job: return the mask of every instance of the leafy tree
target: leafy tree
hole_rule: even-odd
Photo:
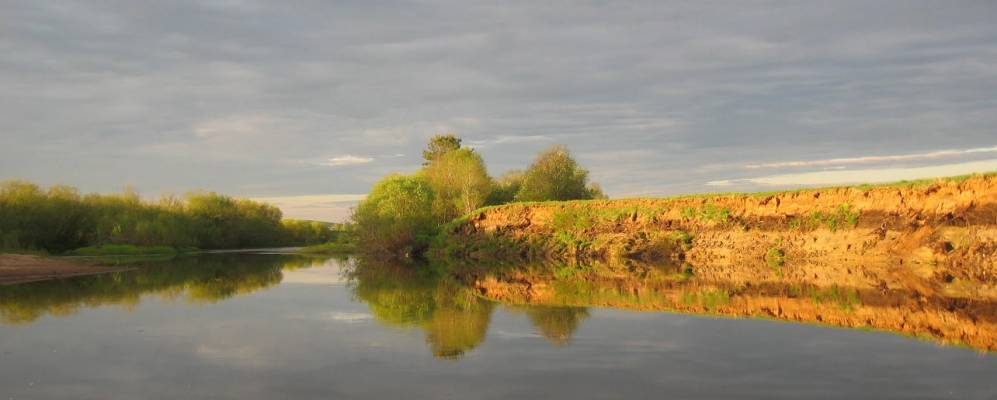
[[[433,190],[424,177],[418,176],[389,175],[376,184],[365,199],[356,208],[352,217],[358,240],[368,252],[387,254],[410,254],[418,252],[425,248],[429,240],[438,228],[437,220],[432,212],[433,200]]]
[[[157,202],[144,202],[134,190],[128,189],[118,194],[89,194],[82,197],[74,187],[54,186],[45,191],[34,184],[18,181],[0,183],[0,248],[44,250],[54,252],[62,252],[86,246],[100,246],[112,244],[135,245],[164,245],[176,247],[233,248],[315,243],[330,237],[328,231],[314,226],[294,232],[282,223],[280,210],[274,206],[245,199],[237,199],[214,193],[193,193],[182,199],[173,196],[163,197]]]
[[[524,174],[522,170],[510,170],[496,181],[486,203],[489,205],[496,205],[509,203],[514,201],[516,195],[521,188]]]
[[[460,149],[462,140],[454,134],[446,134],[444,135],[436,135],[431,138],[427,150],[423,151],[423,157],[425,161],[423,165],[427,165],[446,153]]]
[[[592,193],[586,188],[586,184],[588,172],[579,166],[564,146],[556,145],[539,154],[537,158],[529,167],[524,174],[521,187],[515,198],[518,201],[538,201],[586,199],[592,198]]]
[[[424,168],[423,173],[434,192],[433,211],[440,223],[444,224],[457,217],[475,210],[484,204],[492,189],[492,181],[488,175],[483,161],[479,154],[470,149],[461,148],[449,151],[436,158]]]

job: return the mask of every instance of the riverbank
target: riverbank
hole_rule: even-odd
[[[133,269],[128,267],[99,265],[85,261],[25,254],[0,254],[0,285],[6,285],[61,278],[123,271]]]
[[[485,298],[505,302],[540,305],[600,306],[770,318],[847,327],[880,329],[912,335],[924,335],[945,343],[957,343],[991,351],[997,348],[997,179],[992,175],[876,187],[831,188],[778,193],[702,195],[663,199],[527,203],[486,208],[452,224],[436,242],[432,254],[459,263],[456,275]]]

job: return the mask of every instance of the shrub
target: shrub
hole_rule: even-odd
[[[430,239],[437,232],[439,225],[433,213],[433,191],[424,177],[417,176],[389,175],[374,185],[367,198],[358,205],[352,217],[358,242],[362,244],[364,252],[390,254],[412,254],[422,251],[428,244]]]

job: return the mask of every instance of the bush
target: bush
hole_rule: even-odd
[[[110,245],[193,247],[211,249],[256,247],[325,242],[331,233],[319,223],[283,223],[280,210],[271,205],[208,192],[188,194],[185,198],[163,197],[157,202],[143,201],[135,191],[128,189],[118,194],[90,194],[82,197],[75,188],[55,185],[46,191],[27,181],[0,182],[0,248],[44,250],[59,253],[87,246],[100,247]]]
[[[362,244],[364,252],[388,254],[414,254],[424,250],[432,236],[437,232],[439,225],[432,212],[433,200],[433,191],[424,177],[415,176],[391,175],[384,178],[373,187],[366,199],[357,206],[352,217],[358,242]]]
[[[515,198],[518,201],[537,201],[591,199],[593,195],[586,186],[588,172],[577,164],[564,146],[556,145],[541,153],[524,173],[520,189]]]

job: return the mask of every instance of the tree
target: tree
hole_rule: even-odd
[[[470,149],[462,148],[449,151],[437,157],[424,168],[423,173],[434,192],[433,211],[441,224],[446,223],[455,218],[471,212],[484,205],[492,189],[492,183],[481,156]]]
[[[413,254],[424,249],[438,228],[437,220],[432,211],[434,197],[432,189],[424,177],[417,176],[389,175],[377,183],[372,189],[365,200],[360,203],[354,211],[353,217],[358,241],[364,245],[364,250],[372,253],[391,254]]]
[[[446,153],[460,149],[462,140],[454,134],[447,134],[443,135],[436,135],[431,138],[428,147],[428,149],[423,151],[423,157],[426,161],[422,165],[428,165]]]
[[[559,200],[592,199],[592,193],[586,188],[586,184],[588,172],[579,166],[564,146],[556,145],[538,155],[537,159],[531,164],[524,174],[521,187],[515,198],[518,201],[538,201]]]
[[[511,170],[495,181],[492,191],[485,204],[492,205],[498,205],[513,202],[522,185],[524,172],[520,170]]]

